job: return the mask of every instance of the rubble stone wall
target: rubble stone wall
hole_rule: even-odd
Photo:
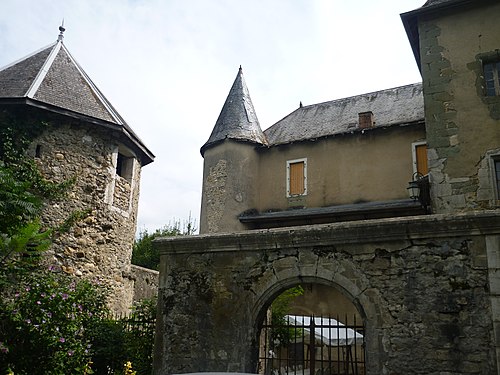
[[[156,298],[158,291],[159,273],[158,271],[142,267],[132,264],[131,269],[132,275],[134,282],[134,296],[133,301],[136,302],[146,299]]]
[[[496,374],[496,346],[494,326],[499,325],[492,316],[492,306],[498,306],[497,291],[499,287],[498,268],[500,215],[495,211],[451,216],[440,215],[374,220],[233,233],[162,239],[155,242],[161,253],[159,304],[155,347],[154,374],[163,374],[205,371],[256,372],[260,326],[271,301],[284,290],[300,283],[315,283],[337,287],[356,306],[365,326],[367,374]]]
[[[48,225],[57,226],[70,216],[79,213],[84,213],[83,220],[79,220],[67,233],[62,233],[50,248],[46,262],[56,270],[95,281],[111,287],[109,305],[116,313],[125,313],[132,304],[133,294],[133,282],[131,272],[131,255],[136,227],[140,174],[140,163],[134,159],[132,178],[130,182],[115,174],[118,146],[116,136],[107,131],[87,123],[75,122],[57,123],[33,142],[31,152],[35,159],[44,176],[49,180],[61,182],[74,177],[76,182],[71,186],[67,197],[59,202],[49,202],[44,209],[43,220]]]

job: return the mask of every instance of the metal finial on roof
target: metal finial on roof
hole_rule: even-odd
[[[302,101],[300,101],[299,106],[299,108],[302,108],[303,106]]]
[[[63,34],[66,29],[64,27],[64,20],[63,18],[61,25],[60,27],[59,25],[59,30],[60,32],[58,37],[58,41],[62,41],[64,37]]]

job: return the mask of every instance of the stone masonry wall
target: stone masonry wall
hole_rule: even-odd
[[[47,204],[43,214],[43,221],[52,226],[60,224],[71,214],[77,212],[87,212],[83,220],[76,223],[69,232],[58,236],[49,250],[46,262],[56,270],[79,277],[83,277],[109,286],[111,290],[109,304],[115,312],[126,312],[132,304],[133,292],[133,283],[130,272],[130,260],[136,225],[136,217],[139,192],[140,164],[135,161],[132,183],[125,181],[115,173],[116,155],[118,145],[111,134],[88,124],[75,122],[65,123],[54,126],[33,142],[31,151],[34,156],[38,146],[40,156],[35,159],[45,178],[58,182],[75,177],[77,181],[70,189],[67,199]],[[119,194],[114,192],[120,188]]]
[[[456,212],[496,208],[499,204],[494,185],[495,181],[492,165],[492,156],[498,157],[500,144],[499,116],[500,100],[498,96],[486,97],[482,69],[483,59],[498,51],[498,35],[500,27],[494,20],[500,9],[500,5],[493,4],[459,13],[441,14],[435,18],[423,19],[419,24],[421,64],[424,98],[426,113],[426,126],[433,212],[439,213]]]
[[[500,216],[496,212],[450,216],[440,215],[363,221],[214,235],[207,235],[157,240],[155,244],[161,252],[159,307],[155,348],[154,374],[163,374],[203,371],[256,372],[259,326],[270,303],[282,291],[301,282],[338,286],[357,307],[366,327],[366,374],[496,374],[496,361],[490,287],[497,289],[497,277],[488,261],[488,255],[499,254],[498,241],[487,240],[499,236]]]
[[[159,271],[149,269],[132,264],[131,269],[132,277],[134,281],[134,296],[133,301],[136,302],[140,301],[144,299],[151,299],[157,297],[159,277]]]

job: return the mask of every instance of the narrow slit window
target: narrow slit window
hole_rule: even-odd
[[[301,159],[297,160],[287,161],[287,196],[298,196],[307,194],[307,163],[306,159]]]

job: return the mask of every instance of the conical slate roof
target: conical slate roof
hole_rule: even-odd
[[[146,147],[100,91],[68,51],[63,42],[62,33],[65,29],[61,28],[61,34],[56,42],[38,51],[0,69],[0,103],[8,103],[25,104],[46,109],[73,117],[82,118],[88,121],[118,130],[129,139],[138,151],[143,165],[147,164],[153,161],[154,156]]]
[[[247,86],[243,77],[242,68],[240,68],[211,134],[207,142],[200,149],[202,156],[207,148],[226,139],[230,139],[250,142],[258,144],[267,144],[267,141],[262,131],[253,106]]]

